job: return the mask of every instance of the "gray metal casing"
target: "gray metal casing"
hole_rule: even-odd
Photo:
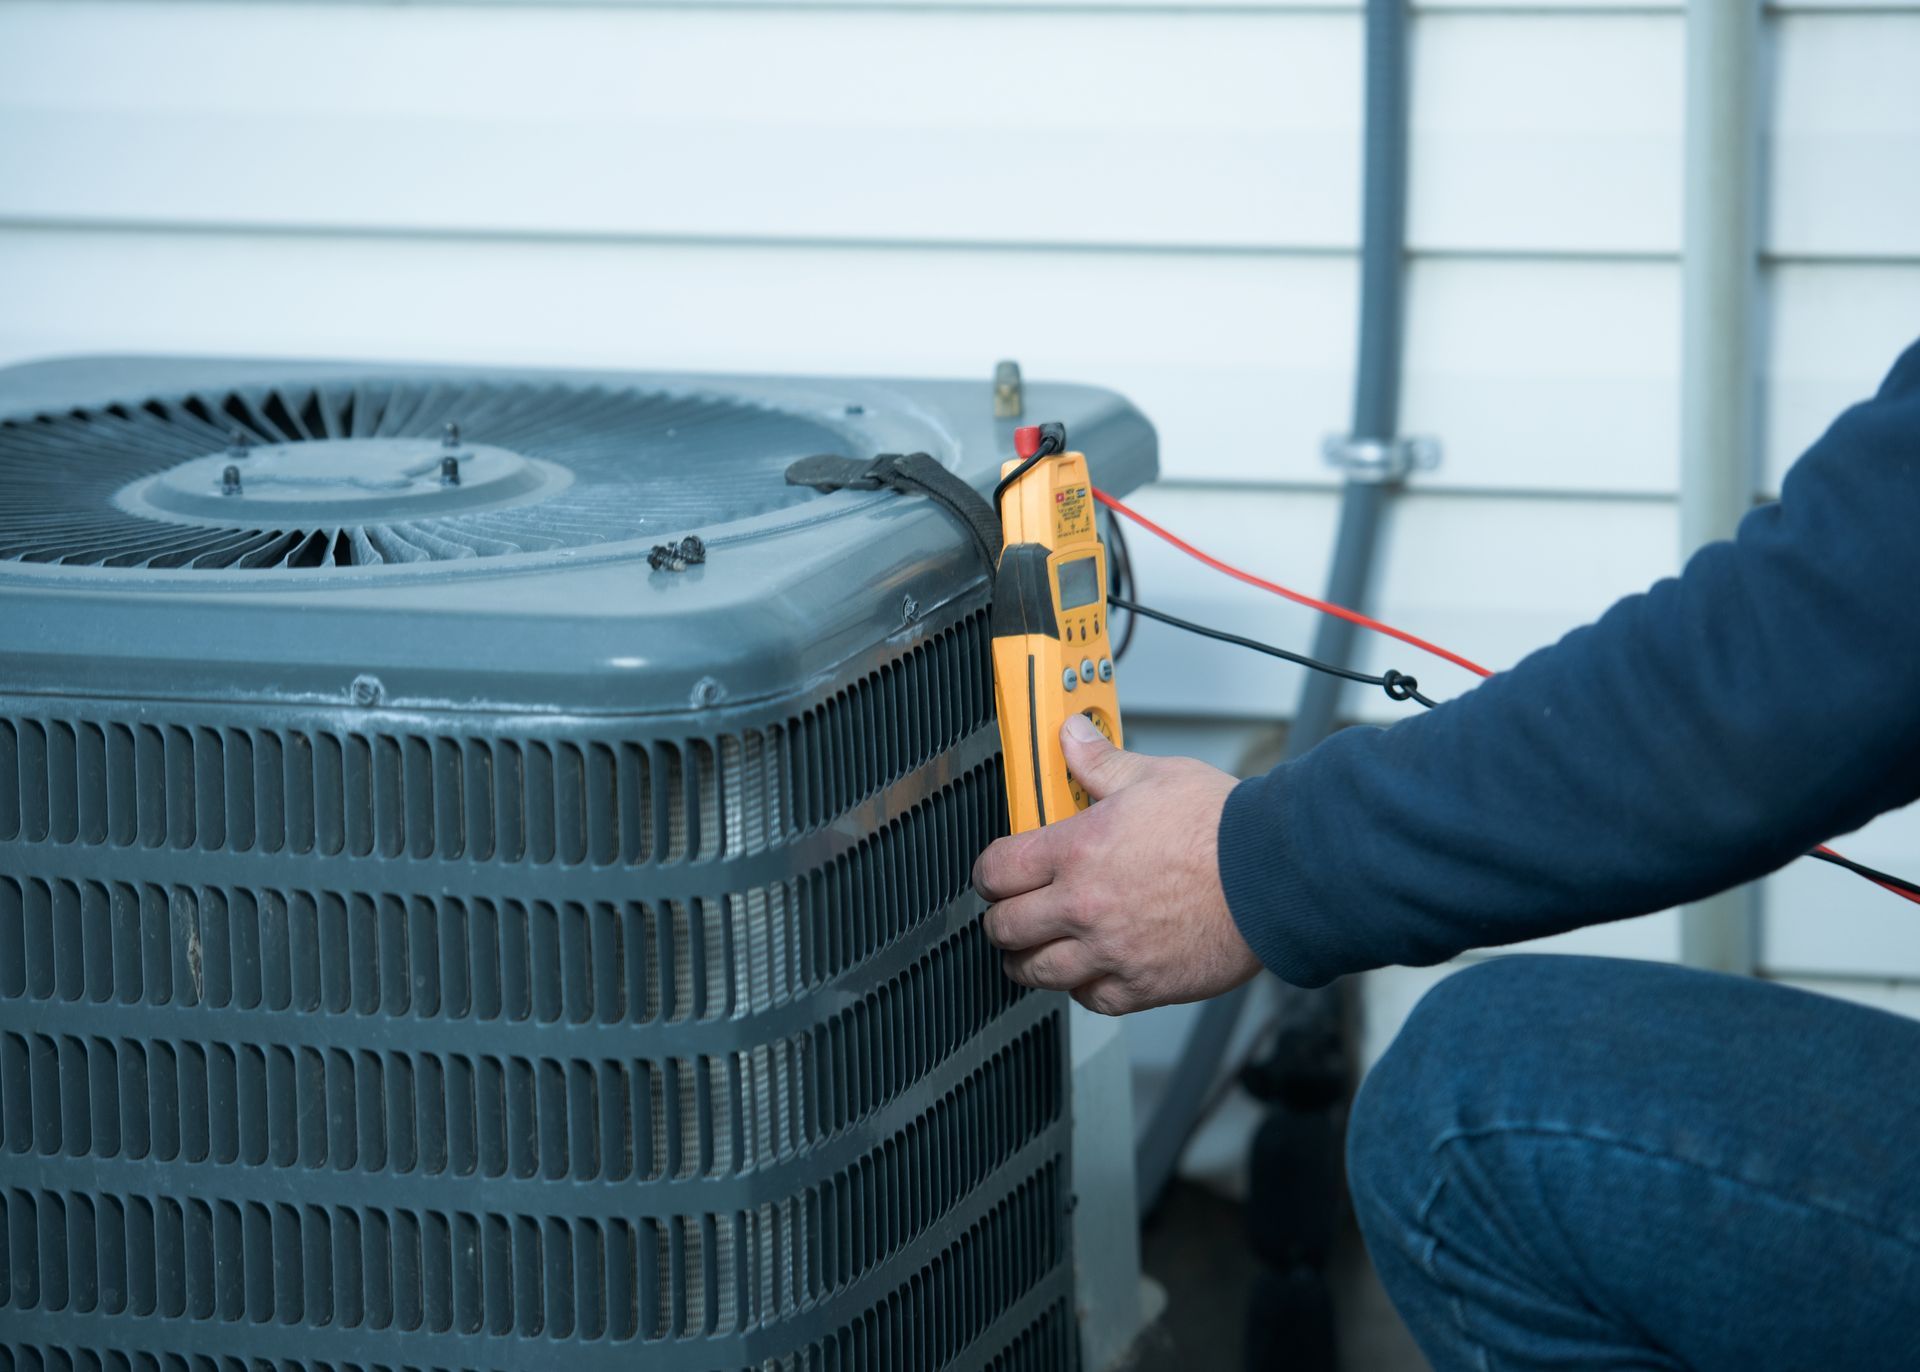
[[[535,555],[398,567],[206,572],[0,564],[0,1249],[0,1348],[126,1354],[128,1367],[198,1367],[189,1355],[271,1360],[282,1368],[1063,1368],[1072,1364],[1064,1017],[1055,998],[1021,994],[979,932],[969,866],[1004,823],[979,558],[952,516],[921,499],[849,491],[706,530],[708,562],[681,572],[648,570],[645,540]],[[927,450],[986,492],[1012,439],[986,384],[815,381],[534,373],[562,384],[729,396],[811,417],[842,436],[845,452]],[[523,371],[103,358],[0,370],[0,419],[204,389],[405,376],[523,381]],[[1141,415],[1105,391],[1029,383],[1028,414],[1064,421],[1103,486],[1124,492],[1153,474],[1155,437]]]

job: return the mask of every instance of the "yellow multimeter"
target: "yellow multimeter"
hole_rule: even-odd
[[[1068,774],[1060,742],[1060,728],[1071,713],[1084,713],[1116,747],[1123,743],[1108,630],[1106,550],[1097,534],[1093,494],[1084,454],[1065,451],[1064,430],[1050,425],[1021,428],[1015,434],[1016,461],[1003,465],[1003,480],[1048,446],[1054,451],[1037,459],[1006,488],[1000,502],[1004,544],[995,581],[992,622],[996,704],[1000,725],[1012,833],[1024,832],[1086,809],[1090,798]]]

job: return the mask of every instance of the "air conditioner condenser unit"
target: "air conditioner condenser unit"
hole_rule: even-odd
[[[0,370],[0,1364],[23,1369],[637,1369],[1063,1369],[1075,1365],[1065,1001],[1012,985],[980,932],[970,864],[1004,826],[981,560],[962,527],[932,502],[883,491],[823,495],[783,480],[801,455],[928,451],[984,493],[1012,443],[985,384],[818,381],[189,360],[81,359]],[[1028,385],[1028,411],[1064,421],[1103,485],[1124,492],[1153,474],[1154,433],[1130,405],[1091,387]]]

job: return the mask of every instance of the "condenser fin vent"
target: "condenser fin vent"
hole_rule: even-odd
[[[786,465],[803,455],[844,450],[834,431],[806,416],[732,399],[631,389],[551,384],[394,380],[195,393],[0,420],[0,561],[103,567],[200,570],[331,569],[544,554],[712,527],[812,498],[782,480]]]

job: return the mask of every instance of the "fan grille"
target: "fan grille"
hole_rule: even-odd
[[[804,416],[728,398],[576,385],[392,379],[196,393],[0,420],[0,562],[210,571],[319,569],[444,562],[541,553],[678,533],[742,519],[811,497],[783,481],[784,468],[798,456],[846,449],[832,428]],[[463,486],[456,473],[463,458],[473,475]],[[456,467],[442,476],[443,455]]]

